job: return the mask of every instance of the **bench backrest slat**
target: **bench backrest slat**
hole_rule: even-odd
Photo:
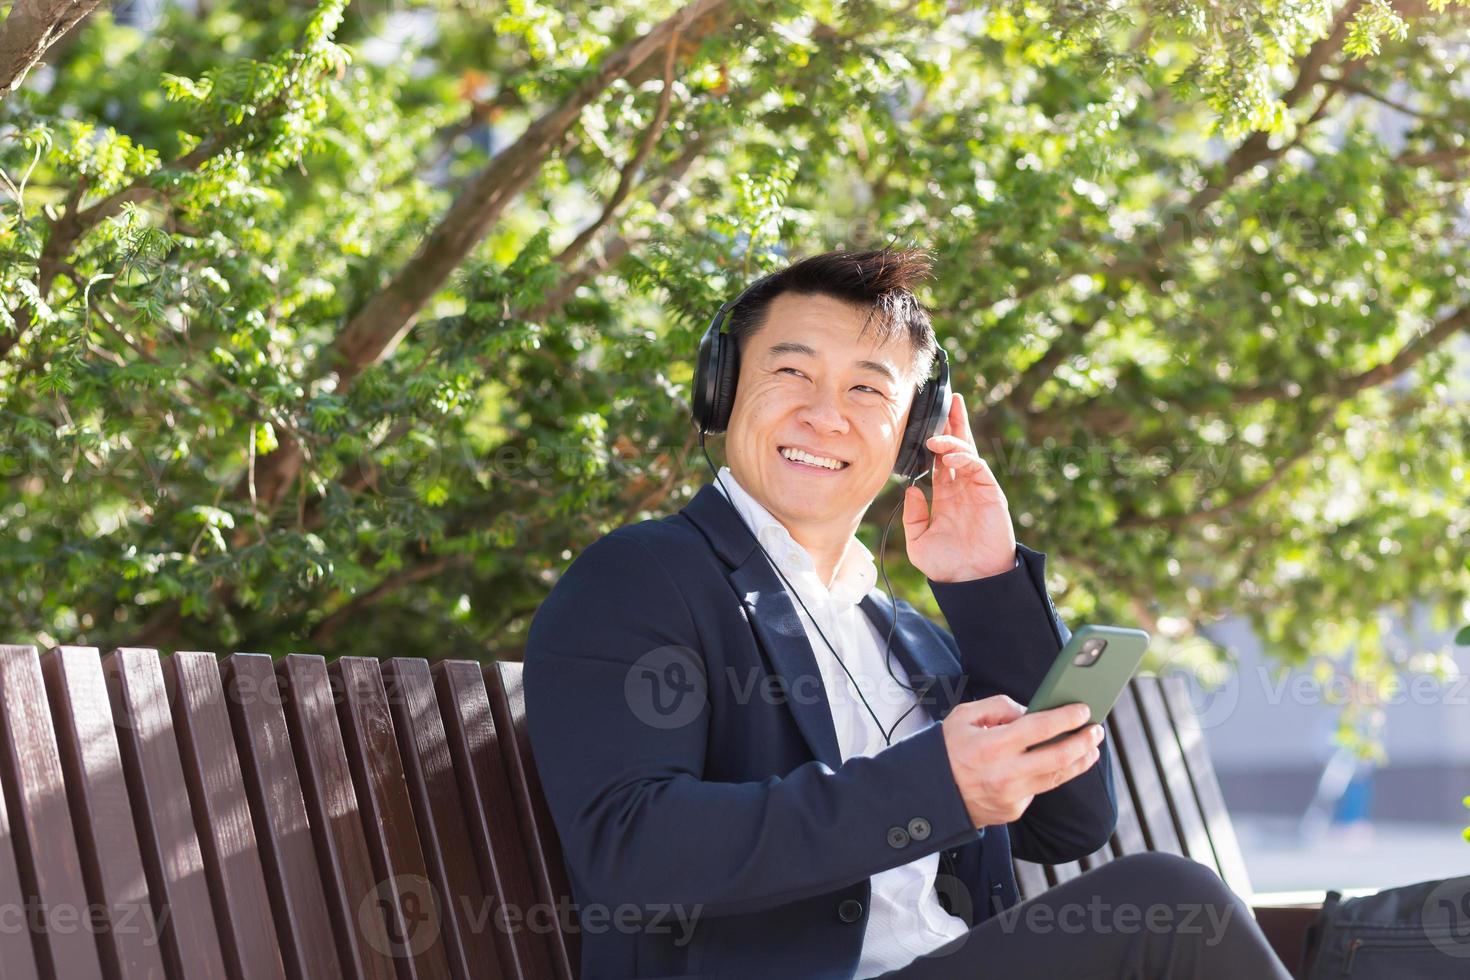
[[[550,918],[557,924],[552,943],[553,966],[557,980],[573,980],[577,977],[580,954],[579,934],[562,921],[561,910],[571,895],[560,846],[536,771],[526,726],[521,663],[497,662],[486,667],[486,684],[492,710],[505,752],[504,756],[518,808],[518,816],[529,855],[538,899],[554,913]]]
[[[173,711],[185,779],[189,792],[227,966],[233,980],[286,980],[251,815],[220,678],[218,662],[213,653],[179,651],[163,660],[163,673]]]
[[[123,647],[104,658],[103,667],[113,701],[119,746],[150,892],[160,909],[164,957],[171,978],[228,977],[200,844],[198,840],[161,666],[156,650]]]
[[[437,904],[422,849],[378,661],[363,657],[342,657],[328,666],[340,692],[338,712],[377,882],[374,896],[389,917],[389,936],[402,980],[448,980],[450,973],[444,945],[436,939],[444,934],[443,910]]]
[[[367,980],[395,980],[386,921],[374,896],[377,881],[366,841],[364,820],[347,757],[325,660],[321,656],[293,654],[282,659],[275,667],[288,729],[319,864],[325,897],[342,966],[349,977]],[[380,914],[363,914],[364,902]]]
[[[482,666],[470,661],[456,660],[435,663],[434,671],[449,744],[460,777],[466,809],[466,823],[488,893],[498,897],[496,916],[509,909],[510,915],[496,919],[498,948],[504,973],[511,977],[544,978],[553,976],[551,951],[547,936],[527,922],[526,913],[537,900],[528,858],[528,847],[521,834],[519,819],[498,731],[491,710]]]
[[[460,787],[427,660],[396,657],[381,665],[409,792],[415,812],[426,863],[434,884],[451,972],[462,980],[500,980],[502,975],[494,944],[490,905],[479,875],[478,861],[469,839]]]
[[[1111,749],[1110,758],[1118,816],[1114,832],[1110,841],[1113,852],[1119,856],[1147,851],[1147,844],[1120,755],[1116,748],[1118,742],[1117,723],[1111,713],[1106,722]]]
[[[1159,772],[1156,766],[1138,706],[1134,679],[1123,692],[1112,710],[1117,738],[1113,748],[1120,756],[1127,783],[1132,795],[1132,802],[1149,850],[1179,855],[1184,853],[1172,817]]]
[[[107,921],[97,935],[104,974],[110,978],[163,978],[164,971],[157,920],[150,898],[114,725],[112,707],[97,648],[63,647],[46,653],[41,661],[75,823],[78,849],[91,900],[103,909]]]
[[[89,903],[68,800],[64,774],[38,655],[34,647],[7,647],[0,650],[0,772],[5,794],[10,835],[15,844],[21,895],[35,899],[35,914],[46,915],[56,930],[38,938],[33,950],[41,976],[83,980],[102,979],[98,947],[86,925]],[[16,909],[32,911],[24,901]]]
[[[1190,701],[1186,676],[1171,673],[1158,679],[1162,697],[1183,757],[1183,767],[1198,803],[1214,855],[1216,865],[1226,883],[1239,894],[1248,897],[1253,893],[1245,860],[1227,810],[1221,789],[1202,734],[1200,718]]]
[[[1016,858],[1013,863],[1020,899],[1025,900],[1040,894],[1050,887],[1046,872],[1046,865]]]
[[[314,844],[272,659],[264,654],[237,653],[221,661],[220,668],[227,706],[233,727],[249,807],[252,814],[284,967],[291,980],[341,980],[344,976],[335,943],[322,940],[334,934]]]
[[[27,910],[27,905],[17,859],[17,842],[24,848],[24,841],[15,840],[11,830],[5,794],[0,793],[0,907]],[[40,974],[32,939],[38,943],[45,942],[42,937],[34,934],[28,922],[26,928],[0,930],[0,962],[5,963],[5,980],[39,980]]]
[[[1185,855],[1195,860],[1213,866],[1217,864],[1194,792],[1184,768],[1183,758],[1156,677],[1148,676],[1135,679],[1137,702],[1153,757],[1154,767],[1160,775],[1169,809]]]

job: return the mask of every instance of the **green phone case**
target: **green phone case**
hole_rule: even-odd
[[[1138,629],[1109,626],[1085,625],[1075,631],[1056,659],[1027,706],[1027,712],[1039,711],[1077,702],[1087,703],[1091,710],[1089,724],[1102,722],[1117,700],[1141,661],[1149,643],[1149,633]],[[1107,640],[1107,646],[1094,662],[1086,666],[1078,666],[1072,662],[1088,640],[1095,637]],[[1035,748],[1065,738],[1071,731],[1031,746]]]

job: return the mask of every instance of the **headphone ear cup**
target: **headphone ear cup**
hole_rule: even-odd
[[[933,467],[933,454],[926,444],[929,439],[942,433],[947,416],[951,393],[947,355],[941,346],[939,350],[939,376],[917,393],[904,432],[893,472],[905,479],[921,475]]]
[[[708,432],[712,421],[714,397],[714,386],[712,385],[713,359],[717,351],[718,335],[712,324],[701,339],[698,350],[695,374],[692,387],[691,412],[693,422],[699,432]]]
[[[720,354],[716,375],[716,388],[713,409],[713,418],[712,431],[722,432],[727,429],[733,410],[738,377],[737,357],[733,340],[727,334],[721,337]]]
[[[930,466],[927,456],[933,458],[924,445],[932,408],[932,392],[928,386],[916,395],[914,404],[904,431],[893,472],[905,480],[921,473]]]

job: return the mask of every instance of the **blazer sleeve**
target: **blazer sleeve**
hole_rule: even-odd
[[[1027,705],[1070,635],[1045,588],[1045,555],[1018,544],[1019,563],[1013,569],[985,578],[953,583],[928,582],[953,634],[934,626],[957,656],[967,677],[964,700],[975,700],[1001,693]],[[1014,855],[1029,861],[1052,864],[1075,860],[1105,846],[1117,822],[1117,809],[1111,759],[1110,735],[1104,734],[1097,762],[1083,773],[1052,790],[1037,795],[1019,819],[1007,825]]]
[[[953,779],[939,721],[870,756],[850,758],[835,770],[816,760],[760,781],[726,782],[704,779],[710,714],[702,640],[680,587],[644,542],[620,529],[580,553],[538,611],[529,632],[523,673],[528,729],[533,755],[570,874],[584,901],[645,906],[680,902],[710,916],[757,911],[836,890],[935,851],[973,841],[978,834]],[[917,815],[931,822],[929,838],[897,848],[888,843],[889,828],[907,825]]]

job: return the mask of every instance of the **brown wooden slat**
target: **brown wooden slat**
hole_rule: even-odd
[[[447,660],[435,664],[434,673],[449,744],[461,782],[470,835],[488,892],[496,899],[497,946],[506,976],[540,978],[553,977],[552,956],[547,936],[526,926],[525,912],[536,902],[536,893],[499,735],[491,711],[481,663],[464,660]],[[518,913],[512,918],[499,917],[506,907]]]
[[[103,668],[113,703],[122,761],[150,894],[161,919],[164,960],[172,978],[227,977],[201,849],[196,832],[163,676],[156,650],[123,647],[104,657]]]
[[[1133,800],[1149,850],[1183,855],[1183,850],[1176,832],[1168,801],[1138,709],[1135,678],[1122,693],[1111,712],[1115,736],[1113,747],[1118,754],[1133,796]]]
[[[1134,678],[1140,713],[1175,824],[1185,855],[1194,860],[1216,867],[1215,857],[1174,730],[1155,676],[1148,675]]]
[[[75,825],[79,853],[89,895],[106,918],[96,933],[105,975],[136,980],[165,977],[157,920],[150,898],[99,651],[93,647],[62,647],[43,655],[42,667]]]
[[[444,943],[444,901],[430,879],[417,829],[378,661],[364,657],[343,657],[333,662],[329,669],[341,690],[338,713],[378,884],[376,896],[390,917],[389,939],[393,941],[400,977],[404,980],[436,980],[450,976]]]
[[[1058,884],[1079,876],[1083,870],[1077,860],[1054,865],[1046,865],[1048,879],[1053,885]]]
[[[15,850],[16,841],[11,830],[5,791],[0,793],[0,908],[26,909],[26,901]],[[0,930],[0,961],[3,965],[5,980],[39,980],[39,970],[30,927]],[[10,655],[0,647],[0,659]],[[5,710],[0,702],[0,711]]]
[[[1021,859],[1013,858],[1013,865],[1018,887],[1019,896],[1022,901],[1032,898],[1046,891],[1050,886],[1044,865]]]
[[[1110,714],[1106,722],[1111,750],[1110,754],[1118,816],[1110,843],[1113,853],[1118,856],[1147,851],[1147,845],[1137,813],[1129,783],[1122,767],[1121,757],[1116,749],[1117,739],[1115,723]]]
[[[1278,958],[1291,972],[1294,977],[1306,977],[1308,965],[1306,961],[1306,942],[1308,929],[1314,924],[1322,909],[1322,902],[1310,905],[1288,906],[1256,906],[1251,909],[1262,932]]]
[[[1196,714],[1189,698],[1187,680],[1183,675],[1173,674],[1160,678],[1160,689],[1182,751],[1188,774],[1205,823],[1218,867],[1225,882],[1237,893],[1248,898],[1253,892],[1244,856],[1233,828]]]
[[[1080,859],[1078,863],[1082,871],[1089,871],[1101,866],[1115,857],[1110,843]]]
[[[59,750],[49,711],[49,705],[36,648],[28,646],[0,646],[0,771],[21,894],[36,900],[36,911],[53,929],[32,937],[33,949],[40,975],[71,980],[102,980],[98,945],[86,927],[89,901],[72,821]],[[30,911],[24,902],[18,909]]]
[[[446,953],[452,973],[463,980],[500,980],[501,974],[495,948],[490,904],[479,876],[477,856],[470,843],[459,785],[427,660],[416,658],[394,658],[382,664],[382,675],[398,739],[407,784],[416,816],[426,864],[444,905],[441,920]]]
[[[337,980],[344,976],[334,941],[326,941],[333,931],[300,780],[298,776],[272,659],[262,654],[239,653],[229,656],[220,665],[222,680],[261,857],[285,973],[294,980]]]
[[[276,668],[290,740],[317,855],[324,892],[342,966],[349,977],[390,980],[396,976],[386,924],[374,894],[377,881],[366,843],[364,821],[347,758],[325,660],[319,656],[294,654],[283,658]]]
[[[522,683],[522,664],[497,661],[485,668],[486,687],[497,729],[502,737],[502,747],[516,802],[523,836],[527,843],[538,900],[556,913],[549,918],[557,924],[552,940],[553,966],[557,980],[575,980],[580,960],[579,931],[562,920],[561,909],[568,909],[568,915],[574,915],[571,893],[560,846],[535,768],[525,721],[525,704]]]
[[[285,980],[270,902],[215,655],[202,652],[178,652],[164,660],[163,673],[173,710],[180,751],[215,909],[221,944],[231,976],[238,980]]]

